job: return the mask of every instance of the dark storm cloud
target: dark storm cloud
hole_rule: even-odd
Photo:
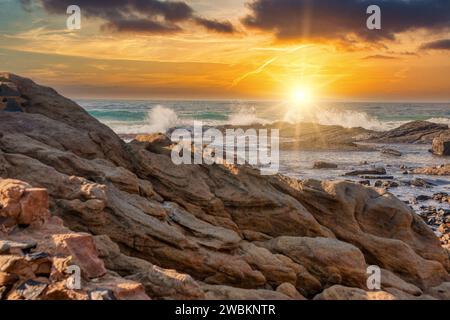
[[[221,33],[234,33],[235,29],[233,25],[229,22],[221,22],[216,20],[212,20],[199,17],[195,19],[196,23],[210,30],[215,31]]]
[[[450,39],[442,39],[444,40],[439,40],[423,44],[421,47],[421,49],[430,50],[450,50]]]
[[[254,0],[247,5],[252,12],[242,19],[244,25],[261,30],[274,32],[278,39],[294,39],[305,38],[328,39],[339,39],[344,40],[350,35],[355,35],[363,39],[377,41],[387,39],[393,40],[398,33],[421,28],[440,31],[450,27],[450,0]],[[366,26],[367,16],[366,11],[369,5],[380,5],[382,16],[382,30],[368,30]]]
[[[226,33],[232,33],[234,29],[231,23],[227,21],[219,21],[202,18],[196,16],[194,11],[187,3],[180,1],[140,0],[34,0],[20,0],[24,9],[29,10],[31,3],[36,2],[40,3],[45,10],[51,14],[66,14],[67,7],[74,4],[78,5],[81,9],[83,14],[89,17],[95,17],[100,18],[106,21],[101,29],[122,32],[155,33],[172,33],[180,31],[181,27],[177,23],[191,20],[211,31]]]

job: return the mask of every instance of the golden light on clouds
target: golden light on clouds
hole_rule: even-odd
[[[194,10],[196,16],[231,21],[236,31],[232,33],[209,32],[189,19],[180,24],[181,32],[165,34],[154,34],[110,32],[100,29],[103,22],[100,18],[83,19],[82,29],[73,31],[65,29],[65,16],[49,14],[42,10],[38,13],[30,13],[29,27],[0,33],[0,69],[19,73],[56,87],[69,96],[84,97],[190,98],[245,99],[285,99],[297,94],[297,100],[307,100],[305,91],[313,91],[314,100],[328,99],[349,100],[441,100],[450,98],[450,84],[446,75],[450,74],[450,61],[447,50],[419,50],[423,43],[444,38],[450,34],[432,34],[424,30],[406,31],[397,35],[395,41],[375,42],[355,38],[355,34],[349,34],[347,38],[314,36],[314,19],[305,19],[309,24],[303,28],[302,39],[290,38],[281,40],[275,32],[264,30],[267,26],[264,21],[257,21],[259,29],[252,28],[241,19],[251,12],[245,0],[238,0],[228,3],[220,15],[213,14],[218,4],[212,5],[210,1],[193,0],[187,2]],[[272,23],[284,23],[281,19]]]

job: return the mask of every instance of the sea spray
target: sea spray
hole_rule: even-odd
[[[148,112],[148,121],[149,123],[147,128],[148,132],[158,132],[165,133],[169,129],[176,126],[178,122],[178,117],[176,113],[171,109],[159,105],[154,108]]]

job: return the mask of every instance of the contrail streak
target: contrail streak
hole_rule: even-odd
[[[231,88],[235,87],[237,85],[242,81],[250,76],[261,73],[266,67],[270,65],[284,55],[293,53],[301,49],[310,46],[308,45],[303,45],[291,49],[286,51],[281,54],[274,57],[268,60],[256,69],[251,71],[247,73],[242,76],[235,79],[230,87]]]

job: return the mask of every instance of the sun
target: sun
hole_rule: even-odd
[[[290,98],[291,103],[292,103],[298,106],[305,106],[311,104],[313,101],[313,97],[312,90],[308,87],[296,87],[291,91]]]

